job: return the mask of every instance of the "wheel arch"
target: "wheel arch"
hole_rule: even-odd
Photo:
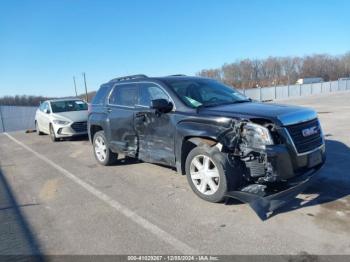
[[[181,144],[181,156],[180,167],[178,168],[178,172],[183,175],[187,174],[186,173],[185,171],[186,161],[187,157],[191,150],[199,146],[203,146],[205,145],[209,147],[212,147],[218,144],[217,140],[211,137],[201,136],[187,136],[189,137],[184,137],[184,138]]]
[[[192,120],[182,121],[178,123],[176,128],[175,145],[176,168],[179,174],[185,174],[185,165],[188,154],[193,148],[202,145],[207,145],[211,147],[216,145],[220,141],[220,136],[226,131],[230,129],[231,123],[221,122],[216,119],[198,119],[196,120]]]
[[[101,125],[93,124],[91,126],[90,124],[89,131],[89,135],[90,141],[92,144],[94,136],[98,131],[100,131],[104,130],[102,126]]]

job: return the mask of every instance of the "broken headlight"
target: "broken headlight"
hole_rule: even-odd
[[[242,136],[248,147],[260,149],[265,149],[267,144],[268,145],[273,145],[273,140],[268,129],[266,127],[256,124],[252,123],[248,123],[243,127]]]

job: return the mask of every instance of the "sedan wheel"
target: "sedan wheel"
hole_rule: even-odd
[[[49,127],[50,131],[50,137],[53,142],[57,142],[59,139],[56,137],[53,126],[50,124],[50,129]]]
[[[192,159],[190,167],[190,174],[192,181],[194,185],[198,191],[205,195],[212,195],[216,193],[219,187],[220,181],[220,177],[219,172],[215,164],[212,159],[208,156],[204,155],[198,155]]]

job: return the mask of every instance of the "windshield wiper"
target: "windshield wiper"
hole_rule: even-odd
[[[202,104],[197,107],[196,106],[197,111],[203,108],[213,107],[227,105],[232,104],[243,103],[252,102],[252,99],[248,98],[250,99],[238,100],[230,102],[221,103],[217,104],[213,103],[214,104]]]
[[[239,100],[232,102],[235,103],[241,103],[252,102],[252,99],[248,98],[250,99]]]
[[[195,108],[199,109],[211,107],[217,107],[215,106],[225,105],[223,104],[202,104],[197,107]],[[225,104],[227,104],[226,102]]]

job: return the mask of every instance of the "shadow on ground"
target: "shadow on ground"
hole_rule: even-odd
[[[89,141],[89,138],[87,134],[85,135],[80,135],[64,138],[60,138],[58,142],[66,142],[83,141]],[[49,135],[47,134],[43,134],[40,136],[45,136],[49,137]],[[27,132],[26,130],[26,133],[34,133],[37,130],[31,130],[34,131],[34,132]]]
[[[75,136],[64,138],[60,138],[58,142],[58,143],[61,142],[61,143],[64,142],[69,142],[84,141],[89,141],[89,139],[88,135],[78,135],[80,136]]]
[[[278,214],[290,212],[301,208],[330,203],[340,199],[347,203],[343,209],[345,212],[350,214],[350,199],[344,198],[350,195],[350,177],[348,174],[348,170],[350,170],[350,148],[345,144],[341,142],[333,140],[326,140],[327,160],[323,168],[309,187],[303,191],[303,198],[296,197],[286,200],[286,203],[281,207],[273,211],[273,214],[266,214],[262,216],[258,211],[254,209],[258,216],[263,220],[270,218]],[[141,163],[143,162],[130,157],[126,157],[124,158],[120,158],[115,165],[131,165]],[[224,204],[232,205],[241,204],[242,202],[233,198],[229,198]],[[339,205],[337,204],[333,207],[339,209]]]
[[[11,260],[11,258],[17,260],[13,256],[23,255],[34,256],[29,258],[30,261],[42,261],[40,246],[31,227],[27,221],[22,211],[22,208],[32,206],[37,204],[28,203],[21,205],[17,202],[15,195],[1,169],[0,167],[0,250],[1,260],[6,258]]]
[[[333,140],[326,140],[327,160],[319,176],[312,185],[305,190],[304,194],[313,196],[315,197],[310,197],[310,200],[297,198],[295,199],[285,206],[275,211],[273,215],[292,211],[297,209],[329,203],[346,197],[350,195],[350,177],[349,173],[350,167],[350,149],[348,146],[341,142]],[[344,208],[350,205],[350,199],[344,199],[344,201],[348,202],[348,205],[343,205]]]

